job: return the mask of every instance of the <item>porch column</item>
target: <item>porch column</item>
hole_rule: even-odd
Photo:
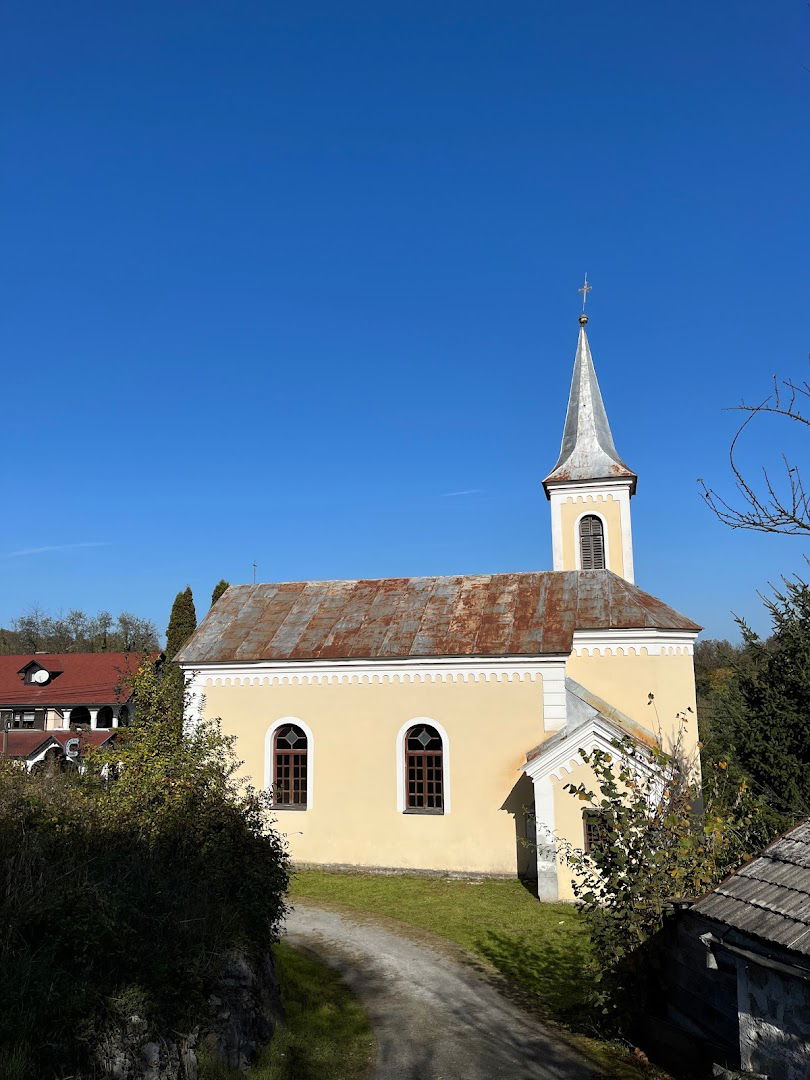
[[[112,706],[112,717],[111,724],[112,728],[119,728],[119,715],[120,705],[116,704]]]
[[[90,730],[97,730],[97,719],[99,708],[98,706],[93,706],[88,708],[90,715]]]
[[[535,801],[536,843],[538,898],[542,900],[558,900],[558,887],[556,849],[554,834],[556,828],[552,779],[550,776],[532,777]]]

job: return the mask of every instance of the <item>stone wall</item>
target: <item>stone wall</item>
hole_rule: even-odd
[[[158,1033],[141,1017],[132,1014],[106,1033],[96,1050],[96,1068],[91,1076],[108,1080],[198,1080],[200,1050],[235,1069],[244,1069],[253,1061],[261,1047],[271,1041],[275,1028],[282,1018],[280,995],[272,961],[269,955],[255,968],[239,953],[229,957],[209,1001],[210,1014],[188,1033]]]
[[[765,1077],[769,1080],[806,1080],[810,1075],[810,980],[790,971],[795,964],[795,954],[766,945],[690,910],[683,910],[667,918],[664,928],[646,947],[644,961],[651,982],[646,1008],[639,1018],[638,1041],[652,1058],[681,1080],[700,1080],[705,1077]]]
[[[806,1080],[810,1075],[810,985],[805,981],[738,958],[739,1031],[741,1064],[744,1069],[765,1075],[771,1080]]]

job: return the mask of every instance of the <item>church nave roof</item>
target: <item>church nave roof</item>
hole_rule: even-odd
[[[271,660],[362,659],[397,659],[426,657],[566,655],[571,652],[574,630],[643,629],[698,631],[701,627],[659,600],[608,570],[596,570],[261,584],[230,587],[217,602],[176,658],[184,664]]]

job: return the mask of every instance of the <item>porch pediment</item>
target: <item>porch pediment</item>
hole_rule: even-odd
[[[615,741],[629,737],[639,743],[652,747],[656,742],[654,734],[569,677],[565,677],[566,723],[557,733],[527,753],[527,761],[521,768],[534,782],[552,777],[559,780],[583,760],[579,751],[590,752],[596,748],[608,753],[615,752]],[[640,770],[651,771],[652,763],[648,768],[641,759],[635,763]]]

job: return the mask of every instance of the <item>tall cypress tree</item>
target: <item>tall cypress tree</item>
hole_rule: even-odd
[[[212,607],[227,589],[229,587],[229,583],[223,579],[221,579],[214,588],[211,599],[211,605]]]
[[[185,590],[178,593],[174,601],[167,630],[167,638],[166,655],[169,660],[173,659],[176,654],[189,638],[196,628],[197,623],[195,607],[191,587],[187,586]]]

